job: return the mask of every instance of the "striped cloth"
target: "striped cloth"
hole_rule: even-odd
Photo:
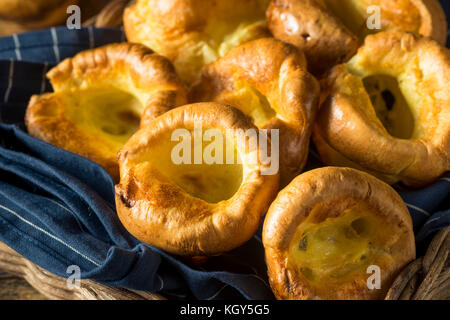
[[[233,251],[212,259],[204,265],[195,268],[176,257],[138,241],[125,230],[118,220],[115,211],[113,181],[101,167],[91,161],[30,137],[26,132],[23,120],[26,107],[31,95],[52,90],[44,74],[58,62],[82,50],[124,40],[124,33],[118,29],[101,29],[89,28],[70,31],[63,27],[0,38],[0,240],[36,264],[60,276],[68,277],[67,268],[73,264],[80,267],[82,277],[95,280],[107,285],[163,293],[169,298],[226,299],[273,299],[267,280],[260,230],[248,243]],[[406,203],[413,219],[419,253],[423,253],[432,235],[438,230],[450,224],[450,173],[430,186],[420,190],[409,190],[399,186],[395,186]],[[312,147],[306,171],[322,165],[316,152]]]

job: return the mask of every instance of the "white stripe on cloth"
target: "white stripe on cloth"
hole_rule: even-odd
[[[440,180],[450,182],[450,178],[444,177],[445,178],[441,178]]]
[[[167,296],[171,296],[182,299],[187,297],[187,295],[185,294],[178,294],[167,292],[165,292],[164,295]]]
[[[14,61],[12,60],[10,60],[10,64],[8,80],[8,86],[4,96],[4,103],[7,103],[9,99],[10,93],[12,89],[13,85],[14,66]]]
[[[217,297],[225,288],[229,286],[229,285],[226,284],[213,295],[208,298],[204,299],[205,300],[211,300]],[[269,286],[263,279],[256,275],[251,275],[249,276],[253,276],[255,277],[261,281],[269,288],[270,288]]]
[[[427,215],[425,216],[430,216],[431,214],[426,211],[425,210],[418,207],[414,205],[407,203],[406,202],[407,207],[411,208],[421,213]]]
[[[15,52],[17,60],[21,61],[22,59],[22,58],[20,50],[20,42],[17,34],[14,34],[13,37],[14,42],[15,46]]]
[[[122,33],[121,36],[121,42],[126,42],[126,36],[123,25],[120,29]]]
[[[226,284],[213,295],[208,298],[204,299],[205,300],[212,300],[218,296],[227,286],[228,288],[228,285]]]
[[[48,63],[45,63],[44,66],[42,74],[41,87],[40,92],[41,94],[45,92],[46,88],[46,75],[48,67]]]
[[[93,264],[99,268],[100,264],[88,257],[71,246],[62,240],[51,234],[45,230],[37,226],[31,222],[27,220],[14,211],[8,208],[1,205],[0,204],[0,208],[12,214],[22,221],[51,238],[62,244],[85,259]]]
[[[157,275],[157,276],[160,281],[160,287],[159,291],[162,291],[164,287],[164,282],[161,276]]]
[[[252,270],[254,274],[249,274],[247,275],[252,276],[256,278],[262,282],[270,289],[270,287],[266,281],[262,278],[259,275],[259,273],[257,269],[251,265],[247,263],[242,263],[241,261],[241,263],[246,265],[248,268],[252,269]],[[259,237],[257,235],[253,236],[259,241],[261,241]],[[221,255],[224,256],[230,256],[231,258],[231,255],[225,253]],[[203,271],[206,271],[204,268]]]
[[[433,222],[436,221],[440,220],[442,217],[443,216],[439,216],[439,217],[428,220],[424,225],[424,226]]]
[[[57,37],[56,30],[53,26],[51,29],[52,40],[53,42],[53,49],[55,54],[56,60],[59,64],[60,60],[60,54],[58,45],[58,41]]]

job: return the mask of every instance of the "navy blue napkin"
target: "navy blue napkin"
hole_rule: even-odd
[[[108,43],[124,41],[122,30],[88,28],[70,31],[65,28],[54,28],[0,39],[0,240],[36,264],[60,276],[68,277],[68,267],[74,265],[80,267],[82,278],[92,279],[111,286],[162,293],[168,298],[227,299],[273,299],[267,280],[264,253],[259,232],[248,243],[229,253],[211,259],[199,268],[180,258],[138,241],[123,228],[115,213],[114,186],[112,179],[100,166],[86,159],[33,138],[27,134],[23,121],[26,106],[31,95],[52,90],[44,75],[54,64],[83,50]],[[409,190],[396,186],[411,212],[419,248],[425,247],[432,235],[438,230],[450,224],[449,196],[450,190],[450,173],[429,187],[421,190]],[[311,149],[307,170],[321,165],[316,152]]]

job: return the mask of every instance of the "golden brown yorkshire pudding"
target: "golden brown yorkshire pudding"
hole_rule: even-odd
[[[272,0],[267,11],[267,19],[270,30],[275,37],[292,44],[304,52],[308,61],[308,68],[313,74],[320,75],[335,65],[346,61],[352,57],[356,52],[359,45],[359,40],[334,14],[330,12],[322,2],[317,0]]]
[[[128,41],[142,43],[148,46],[158,53],[169,58],[173,62],[178,73],[184,81],[190,84],[197,80],[202,67],[227,53],[231,48],[247,41],[269,35],[265,18],[265,12],[270,0],[217,0],[213,1],[197,0],[138,0],[136,4],[127,9],[124,14],[124,25]]]
[[[432,40],[400,32],[383,32],[367,37],[364,45],[347,64],[335,67],[323,91],[330,93],[321,107],[314,129],[313,139],[322,158],[327,164],[351,167],[367,171],[390,183],[401,181],[410,186],[422,186],[432,182],[450,168],[450,51]]]
[[[27,109],[25,121],[30,135],[62,148],[90,159],[104,167],[112,177],[118,180],[119,172],[116,154],[132,134],[138,130],[139,125],[147,122],[176,106],[186,103],[186,91],[181,81],[177,76],[171,63],[163,57],[153,53],[150,49],[138,44],[122,43],[109,45],[77,54],[74,58],[66,59],[47,74],[56,92],[33,96]]]
[[[194,101],[213,101],[225,103],[235,106],[252,118],[256,126],[261,129],[279,129],[279,149],[281,185],[285,185],[293,178],[300,173],[307,159],[311,131],[317,109],[319,90],[319,85],[316,79],[306,71],[306,63],[304,55],[291,45],[272,38],[264,38],[255,40],[231,49],[227,55],[205,67],[202,73],[201,81],[191,89],[189,100]]]
[[[15,33],[20,33],[29,30],[43,28],[63,23],[68,18],[67,9],[70,5],[78,5],[80,1],[78,0],[0,0],[0,36],[3,36]]]
[[[275,37],[293,44],[306,53],[310,69],[315,74],[321,75],[334,65],[347,61],[356,51],[359,43],[358,38],[362,40],[369,34],[387,30],[393,30],[413,32],[436,40],[442,44],[446,43],[447,25],[445,14],[437,0],[298,0],[272,0],[267,11],[268,24],[271,31]],[[379,7],[380,27],[371,25],[375,13],[374,6]]]
[[[138,239],[142,241],[172,253],[187,256],[205,256],[219,254],[233,249],[241,245],[252,237],[261,223],[261,219],[276,194],[278,187],[279,174],[264,175],[268,166],[259,160],[260,144],[250,143],[247,133],[251,131],[256,135],[260,134],[249,118],[233,107],[215,103],[202,103],[175,108],[154,120],[131,137],[119,153],[121,181],[116,187],[116,205],[119,218],[128,231]],[[209,161],[207,155],[216,155],[215,161]]]
[[[304,173],[292,181],[277,197],[270,207],[264,223],[263,237],[270,284],[277,299],[328,299],[332,300],[351,299],[383,299],[392,282],[404,266],[415,258],[415,242],[411,218],[406,206],[398,194],[388,185],[370,175],[353,169],[326,167]],[[379,287],[376,279],[379,275]]]
[[[439,42],[440,44],[445,45],[447,32],[447,23],[445,14],[438,0],[398,0],[394,1],[390,0],[317,0],[324,2],[329,10],[335,14],[350,30],[362,39],[367,35],[382,31],[392,31],[390,30],[410,32],[421,35],[425,37],[430,37]],[[369,9],[373,6],[380,7],[381,29],[372,29],[368,28],[367,21],[375,12]]]

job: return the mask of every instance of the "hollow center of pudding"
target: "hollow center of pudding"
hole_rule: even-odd
[[[403,139],[410,139],[414,132],[415,120],[412,112],[399,87],[397,80],[392,77],[384,75],[375,75],[364,78],[363,81],[365,88],[370,97],[373,106],[378,117],[386,129],[392,136]]]
[[[229,104],[239,109],[244,113],[252,118],[255,124],[258,128],[262,128],[269,120],[276,116],[276,112],[272,108],[271,104],[267,98],[258,90],[249,84],[243,81],[236,81],[232,91],[224,93],[219,99],[221,102]]]
[[[289,263],[294,265],[306,279],[312,282],[332,281],[334,282],[347,280],[354,272],[365,273],[367,266],[371,264],[377,254],[376,246],[377,228],[381,225],[375,216],[370,213],[370,209],[363,205],[358,205],[345,211],[342,216],[335,218],[329,218],[317,224],[312,221],[305,221],[298,229],[290,245],[289,252]]]
[[[210,203],[217,203],[221,201],[230,199],[238,190],[243,180],[243,169],[240,156],[232,140],[227,138],[225,134],[216,129],[208,132],[204,127],[201,134],[193,130],[179,129],[160,136],[145,156],[145,161],[150,161],[153,167],[189,194]]]
[[[394,1],[376,0],[324,0],[326,7],[341,20],[347,28],[362,39],[369,34],[395,28],[400,30],[419,33],[421,24],[421,16],[419,10],[414,5],[411,0],[398,0]],[[379,15],[380,29],[375,24],[379,11]]]
[[[69,105],[66,110],[68,118],[84,131],[88,132],[100,140],[106,140],[112,148],[112,152],[117,152],[134,133],[139,129],[140,117],[142,113],[143,106],[135,97],[125,92],[110,88],[112,89],[91,89],[70,93]]]

